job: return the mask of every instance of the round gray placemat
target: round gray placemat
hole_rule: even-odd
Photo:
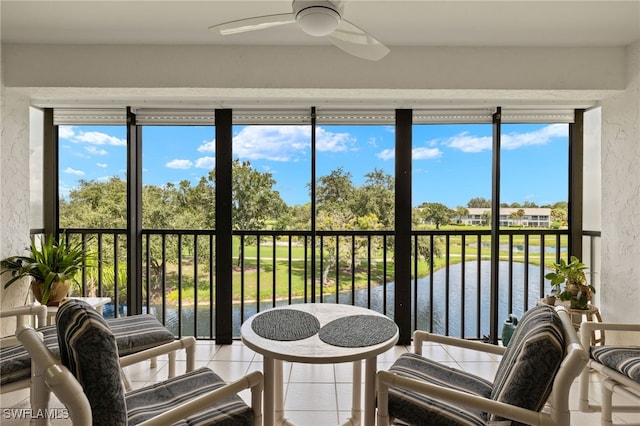
[[[291,341],[304,339],[315,335],[320,329],[320,324],[317,318],[310,314],[299,310],[291,309],[273,309],[275,310],[266,311],[255,318],[251,325],[254,332],[260,336],[271,340],[286,341]]]
[[[325,343],[341,347],[362,347],[374,345],[381,343],[393,337],[397,331],[397,326],[393,321],[385,317],[370,315],[354,315],[337,319],[328,323],[319,330],[319,338]]]

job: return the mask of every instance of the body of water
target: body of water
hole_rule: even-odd
[[[480,265],[480,279],[478,280],[477,262],[466,262],[463,286],[462,273],[462,264],[451,265],[449,269],[448,287],[446,283],[447,277],[444,268],[433,273],[433,298],[430,297],[431,276],[420,277],[417,284],[417,329],[429,330],[432,323],[434,333],[463,337],[480,337],[489,335],[490,293],[490,261],[483,261]],[[526,264],[513,262],[512,280],[513,286],[511,293],[512,309],[509,309],[509,262],[501,262],[499,273],[499,297],[498,318],[503,322],[511,312],[520,319],[527,306],[534,306],[541,295],[538,285],[540,270],[538,266],[528,265],[529,287],[526,296],[524,281]],[[197,333],[199,337],[206,338],[210,336],[215,310],[210,310],[208,305],[200,305],[195,311],[194,306],[183,307],[179,316],[178,309],[167,309],[166,318],[166,327],[177,335],[179,325],[182,330],[182,335],[194,335],[197,321]],[[239,304],[233,305],[233,335],[239,337],[242,318],[247,319],[258,311],[258,305],[246,303],[242,317]],[[371,289],[371,309],[383,313],[383,286],[377,286]],[[394,318],[394,299],[395,283],[388,283],[386,287],[386,313],[390,318]],[[367,289],[355,291],[355,305],[366,307],[369,299]],[[340,303],[351,304],[351,291],[338,294]],[[150,312],[162,321],[162,306],[152,306]],[[336,303],[336,293],[323,295],[322,302],[327,303]],[[273,306],[271,300],[260,304],[260,312],[269,309]],[[276,302],[276,306],[287,306],[287,301]],[[550,291],[549,284],[545,283],[544,295]],[[412,304],[415,299],[415,290],[412,283]],[[412,325],[414,322],[416,313],[412,313]],[[302,298],[292,303],[303,303]],[[107,307],[104,314],[110,317]]]

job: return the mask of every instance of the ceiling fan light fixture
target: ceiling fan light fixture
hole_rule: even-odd
[[[310,6],[299,11],[296,15],[296,20],[300,28],[306,33],[313,36],[325,36],[331,34],[339,25],[341,18],[340,14],[335,9],[322,6]]]

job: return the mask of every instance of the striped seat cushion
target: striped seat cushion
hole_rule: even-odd
[[[203,367],[188,373],[151,386],[129,392],[125,395],[128,411],[128,425],[135,425],[154,417],[166,411],[170,406],[185,402],[205,393],[223,386],[225,382],[211,370]],[[254,421],[253,411],[243,401],[239,396],[235,395],[211,406],[207,409],[189,417],[184,421],[176,424],[194,426],[211,424],[227,426],[244,425],[252,425]]]
[[[152,315],[146,314],[109,319],[105,320],[116,338],[119,356],[124,356],[174,341],[176,337],[166,328]]]
[[[134,425],[164,412],[180,404],[224,385],[223,380],[209,369],[202,368],[157,384],[125,394],[121,380],[118,353],[114,336],[104,319],[89,305],[81,301],[72,300],[61,305],[57,315],[57,323],[61,361],[71,371],[82,386],[91,406],[93,425]],[[253,411],[236,395],[217,403],[179,423],[185,425],[248,425],[253,424]]]
[[[108,325],[115,336],[120,356],[124,356],[174,341],[176,337],[160,323],[154,316],[146,314],[119,318],[105,319]],[[0,349],[0,385],[12,383],[30,378],[31,359],[27,351],[20,345]],[[59,357],[56,326],[45,326],[37,330],[43,333],[45,345],[50,349],[54,356]]]
[[[115,338],[103,317],[88,304],[82,301],[70,300],[60,306],[56,319],[56,324],[58,332],[61,363],[68,368],[81,385],[91,407],[93,425],[100,425],[127,426],[127,415],[124,388],[121,381],[119,359]]]
[[[593,346],[590,351],[591,357],[596,361],[630,378],[635,381],[640,383],[640,346],[620,346],[607,345],[603,346]]]
[[[498,401],[536,411],[541,411],[550,394],[553,381],[565,354],[565,348],[562,322],[558,314],[551,306],[542,305],[533,308],[526,312],[520,321],[502,358],[495,376],[493,388],[491,392],[491,398]],[[492,415],[489,420],[499,420]],[[511,424],[521,424],[515,422]]]
[[[389,416],[414,425],[436,426],[453,425],[486,425],[485,415],[480,411],[448,403],[410,391],[393,387],[389,387]],[[393,373],[420,381],[434,384],[488,398],[491,392],[492,385],[489,381],[469,373],[435,362],[413,353],[404,353],[396,361],[389,370]]]
[[[17,382],[23,380],[29,379],[31,374],[31,357],[21,344],[0,349],[0,385],[4,385]],[[59,357],[57,334],[55,326],[46,326],[38,329],[44,336],[44,343],[54,356]]]

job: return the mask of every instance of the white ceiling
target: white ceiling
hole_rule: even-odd
[[[640,0],[614,1],[486,1],[482,0],[464,1],[449,0],[391,1],[350,0],[346,2],[344,18],[364,29],[389,46],[623,46],[640,39]],[[291,0],[271,1],[253,1],[244,0],[160,1],[145,0],[127,1],[62,1],[0,0],[1,35],[3,43],[122,44],[190,44],[207,45],[240,44],[249,45],[330,44],[327,40],[306,35],[294,25],[230,36],[222,36],[208,30],[209,26],[232,20],[261,15],[291,12]]]

